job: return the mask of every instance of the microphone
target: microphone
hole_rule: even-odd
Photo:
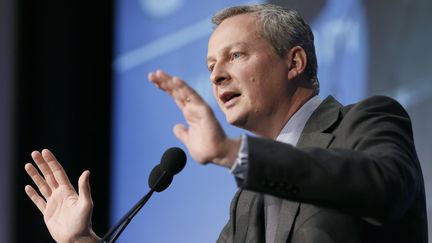
[[[164,190],[169,186],[172,181],[174,175],[179,173],[184,167],[186,163],[186,155],[182,149],[176,147],[172,147],[165,151],[161,159],[160,164],[154,167],[150,174],[148,181],[149,187],[157,192],[160,192]],[[158,184],[156,183],[163,173],[164,175]]]
[[[185,167],[186,161],[186,155],[183,150],[177,147],[173,147],[166,150],[162,156],[160,164],[156,165],[152,170],[149,177],[148,182],[150,190],[132,209],[127,212],[113,228],[104,235],[100,242],[103,243],[110,243],[115,241],[123,231],[132,219],[145,204],[149,199],[154,192],[160,192],[166,189],[171,183],[175,174],[177,174]]]

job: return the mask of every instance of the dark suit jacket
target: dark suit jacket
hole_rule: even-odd
[[[386,242],[427,243],[427,225],[424,186],[421,170],[415,151],[410,120],[405,110],[395,101],[387,97],[377,96],[349,106],[343,106],[331,97],[326,98],[308,120],[296,147],[263,138],[248,137],[249,155],[249,167],[245,180],[239,183],[240,189],[233,198],[230,211],[230,219],[218,239],[218,243],[264,242],[263,193],[277,196],[284,199],[281,207],[279,224],[276,235],[276,243],[288,242],[297,243],[333,243]]]

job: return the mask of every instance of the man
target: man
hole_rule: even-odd
[[[214,94],[229,123],[252,132],[258,137],[245,136],[235,139],[226,136],[211,109],[197,93],[178,77],[173,77],[160,70],[148,75],[149,80],[162,90],[170,94],[184,115],[188,126],[177,124],[172,131],[185,144],[194,160],[201,164],[212,163],[229,168],[237,179],[240,188],[232,201],[229,220],[217,242],[427,242],[427,229],[423,180],[413,142],[410,120],[404,109],[394,100],[384,97],[373,97],[351,106],[343,106],[330,96],[322,102],[317,96],[319,89],[312,31],[296,12],[272,5],[236,6],[217,13],[213,19],[216,27],[209,41],[207,58]],[[57,242],[98,242],[99,238],[91,228],[92,201],[89,186],[89,171],[84,172],[79,179],[79,193],[75,192],[61,166],[47,149],[40,153],[36,151],[31,155],[44,176],[39,174],[33,165],[27,163],[25,168],[39,189],[42,197],[30,186],[26,186],[26,192],[42,213],[51,235]]]

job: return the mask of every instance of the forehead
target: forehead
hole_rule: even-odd
[[[259,28],[256,19],[255,15],[249,13],[247,14],[242,14],[230,17],[226,19],[221,23],[219,24],[210,37],[208,44],[208,51],[207,56],[211,57],[217,54],[218,52],[231,47],[235,45],[241,44],[245,45],[252,44],[257,41],[257,37],[263,39],[259,33]]]

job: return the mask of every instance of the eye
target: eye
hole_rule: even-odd
[[[243,53],[239,52],[233,52],[231,58],[232,60],[237,59],[243,56]]]
[[[212,64],[208,66],[209,73],[210,72],[212,72],[214,68],[214,64]]]

